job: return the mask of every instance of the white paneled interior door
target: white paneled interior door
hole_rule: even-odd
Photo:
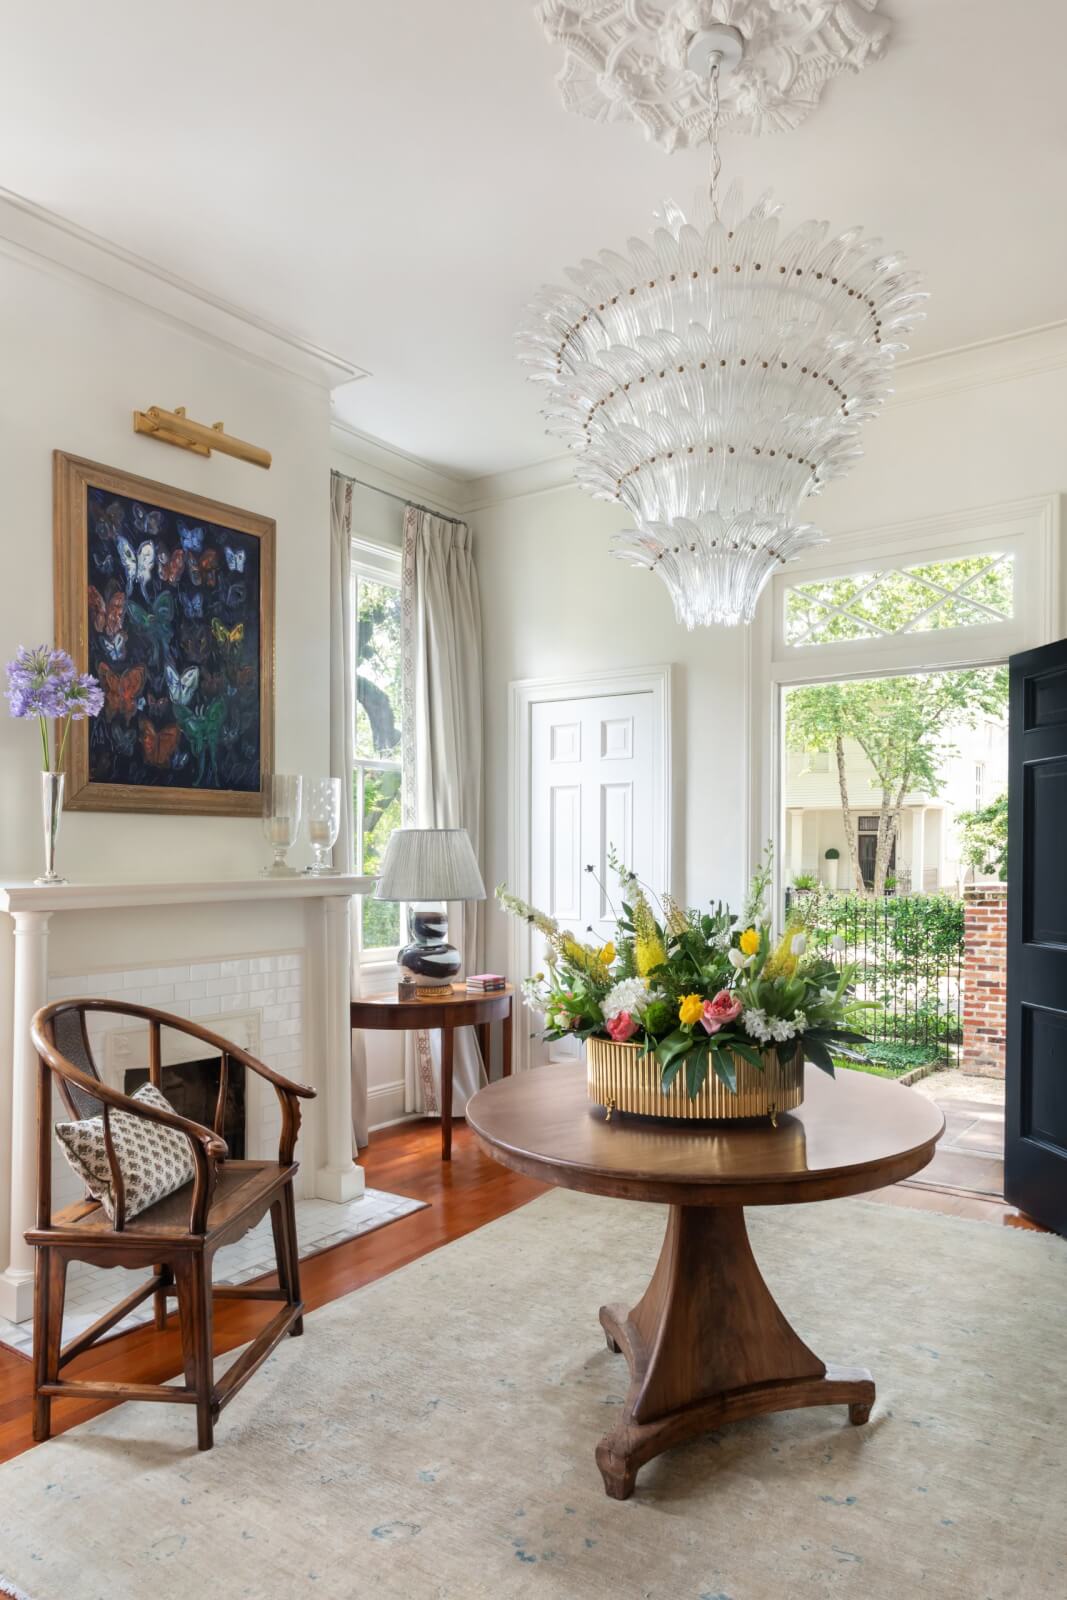
[[[662,888],[664,866],[659,812],[661,734],[656,697],[651,690],[539,701],[531,706],[529,784],[530,899],[583,941],[607,942],[614,930],[611,902],[619,904],[618,879],[607,866],[611,850],[642,879]],[[544,1046],[532,1043],[530,1061],[572,1059],[579,1051],[571,1040]],[[530,953],[536,965],[542,953],[543,943],[535,934]]]

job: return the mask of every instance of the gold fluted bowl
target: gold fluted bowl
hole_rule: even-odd
[[[733,1054],[737,1091],[733,1094],[710,1069],[705,1084],[694,1100],[686,1090],[684,1065],[667,1092],[661,1088],[661,1066],[654,1056],[642,1056],[640,1046],[592,1037],[586,1041],[589,1099],[612,1113],[617,1111],[657,1118],[714,1121],[770,1117],[799,1106],[804,1098],[804,1068],[802,1052],[793,1051],[783,1063],[774,1049],[763,1052],[763,1070]]]

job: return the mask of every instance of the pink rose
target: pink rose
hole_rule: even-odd
[[[629,1041],[638,1031],[638,1024],[629,1012],[622,1011],[606,1023],[607,1030],[612,1040],[620,1043]]]
[[[702,1024],[707,1033],[714,1034],[724,1026],[734,1021],[741,1014],[742,1004],[726,989],[718,992],[713,999],[705,1002],[701,1019]]]

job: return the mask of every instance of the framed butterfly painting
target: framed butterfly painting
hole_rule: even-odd
[[[72,724],[67,756],[66,808],[73,810],[131,811],[260,816],[264,775],[271,771],[273,753],[274,531],[273,520],[55,451],[55,522],[56,642],[101,683],[106,701],[98,718]]]

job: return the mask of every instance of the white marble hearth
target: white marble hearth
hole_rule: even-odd
[[[29,1034],[32,1015],[48,1001],[82,994],[131,1001],[197,1020],[257,1052],[269,1066],[316,1089],[318,1098],[305,1104],[297,1194],[341,1205],[363,1194],[363,1172],[354,1160],[351,1126],[350,907],[352,896],[371,891],[374,879],[349,876],[299,877],[206,882],[82,883],[43,887],[17,882],[0,887],[0,909],[10,916],[14,934],[0,1004],[11,1020],[11,1048],[0,1070],[0,1317],[23,1323],[32,1311],[33,1258],[23,1236],[34,1220],[36,1187],[36,1060]],[[91,1040],[101,1075],[121,1088],[124,1068],[139,1059],[138,1024],[125,1017],[94,1017]],[[279,1124],[273,1092],[256,1079],[248,1084],[245,1148],[252,1157],[273,1153]],[[57,1167],[57,1206],[74,1197],[66,1174]]]

